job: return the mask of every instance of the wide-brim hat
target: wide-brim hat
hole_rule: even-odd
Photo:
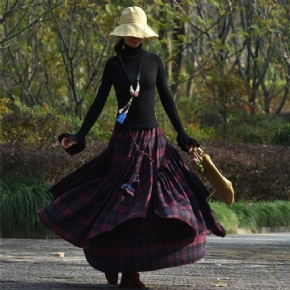
[[[120,19],[119,26],[116,27],[110,34],[110,36],[115,36],[120,37],[129,36],[139,38],[144,38],[148,39],[157,38],[158,36],[151,27],[147,25],[147,17],[144,11],[139,7],[135,6],[133,7],[129,7],[123,10],[121,14]]]

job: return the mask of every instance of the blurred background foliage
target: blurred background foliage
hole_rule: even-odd
[[[85,115],[99,88],[103,69],[107,59],[114,55],[113,48],[118,39],[107,37],[118,23],[121,11],[126,7],[136,5],[142,7],[148,15],[148,23],[159,35],[159,40],[145,41],[142,47],[161,56],[164,62],[168,84],[187,133],[199,141],[225,176],[233,182],[237,201],[271,202],[277,200],[290,201],[290,105],[289,96],[290,74],[290,28],[289,24],[290,6],[289,1],[282,0],[272,1],[173,0],[169,1],[153,0],[120,1],[100,0],[58,0],[50,1],[2,0],[0,4],[0,114],[1,122],[0,143],[1,165],[0,204],[2,226],[16,216],[15,222],[10,228],[43,230],[34,213],[52,198],[47,189],[49,185],[97,155],[104,149],[111,135],[117,110],[115,95],[112,89],[102,113],[87,137],[87,150],[75,156],[66,155],[57,142],[57,135],[66,132],[75,133],[79,128]],[[156,95],[156,114],[159,124],[169,141],[175,145],[176,134]],[[238,203],[231,208],[248,219],[256,207]],[[181,153],[193,171],[197,171],[191,157]],[[214,210],[217,215],[227,212],[215,203]],[[243,220],[239,216],[234,218],[237,226],[242,226]],[[213,195],[210,202],[218,202],[220,197]],[[255,219],[252,227],[261,226]],[[210,191],[210,184],[203,180]],[[290,224],[288,215],[286,224]]]
[[[118,40],[107,36],[118,23],[121,11],[128,6],[138,5],[144,9],[148,16],[148,23],[160,36],[158,40],[144,41],[144,48],[156,53],[163,58],[169,86],[187,133],[205,146],[211,142],[236,143],[270,145],[289,147],[290,141],[290,108],[289,95],[290,73],[290,32],[289,23],[290,4],[285,0],[271,1],[192,1],[188,0],[180,1],[141,0],[123,1],[62,0],[48,1],[11,1],[5,0],[0,3],[0,105],[1,127],[0,138],[1,146],[13,148],[45,148],[53,151],[57,144],[57,136],[64,132],[76,133],[87,111],[98,91],[104,66],[108,58],[114,55],[113,47]],[[87,138],[89,143],[107,142],[112,134],[117,107],[113,88],[102,113]],[[159,124],[169,141],[175,144],[176,134],[156,95],[156,114]]]

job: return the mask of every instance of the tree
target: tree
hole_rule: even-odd
[[[289,1],[282,0],[272,1],[229,0],[225,1],[219,0],[206,1],[200,0],[189,1],[131,0],[126,5],[139,5],[147,11],[149,25],[159,32],[160,41],[145,42],[144,46],[161,55],[165,62],[166,71],[170,87],[179,109],[185,111],[184,117],[191,121],[199,106],[206,107],[202,100],[202,87],[198,76],[202,76],[205,81],[210,77],[211,71],[217,68],[223,76],[239,74],[252,90],[248,100],[252,105],[268,113],[273,112],[280,113],[289,98],[290,66],[289,62]],[[1,56],[0,61],[0,86],[3,93],[1,97],[17,98],[28,106],[35,107],[40,106],[55,110],[63,114],[70,114],[81,118],[97,92],[103,68],[107,59],[113,55],[113,46],[117,40],[107,37],[118,21],[120,13],[124,8],[123,1],[64,0],[46,1],[11,1],[5,0],[0,3],[1,12],[0,23],[3,27],[0,31]],[[211,91],[212,98],[216,97],[216,91]],[[223,111],[222,102],[218,110]]]

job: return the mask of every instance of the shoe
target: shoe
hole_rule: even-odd
[[[118,273],[114,272],[113,273],[105,272],[105,276],[109,284],[113,285],[117,285],[118,281]]]
[[[143,289],[147,289],[144,284],[140,281],[139,276],[140,278],[140,274],[136,272],[131,272],[129,273],[122,273],[122,276],[120,286],[126,288]]]

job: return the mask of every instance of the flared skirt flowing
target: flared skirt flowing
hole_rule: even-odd
[[[82,247],[87,260],[92,267],[105,272],[118,272],[147,271],[193,263],[201,259],[205,255],[206,235],[210,233],[220,236],[225,236],[225,231],[215,218],[206,200],[209,193],[200,180],[184,163],[176,149],[167,141],[160,128],[141,130],[122,130],[114,131],[107,148],[98,156],[66,176],[53,185],[49,190],[53,194],[54,200],[38,212],[39,217],[42,222],[59,236],[78,247]]]

